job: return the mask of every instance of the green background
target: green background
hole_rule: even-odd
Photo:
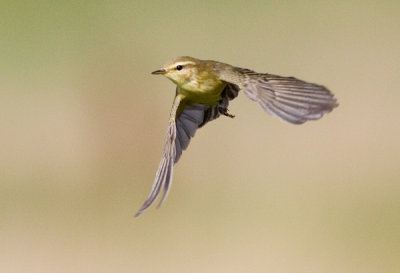
[[[298,272],[311,273],[398,272],[400,265],[400,74],[400,1],[136,1],[1,1],[0,10],[0,272]],[[291,76],[326,85],[338,98],[340,106],[321,120],[300,126],[287,124],[264,113],[261,108],[243,95],[231,103],[230,111],[237,116],[234,120],[222,117],[199,130],[175,169],[173,186],[168,199],[161,209],[151,208],[136,220],[132,217],[148,195],[160,157],[175,88],[169,80],[149,74],[171,59],[181,55],[216,60],[262,72]]]

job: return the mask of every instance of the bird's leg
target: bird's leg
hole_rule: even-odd
[[[227,108],[225,107],[219,106],[218,109],[219,113],[228,117],[233,118],[236,116],[234,115],[229,113]]]

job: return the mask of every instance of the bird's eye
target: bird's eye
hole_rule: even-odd
[[[182,71],[183,66],[181,65],[177,65],[176,68],[176,70],[180,71],[181,69]]]

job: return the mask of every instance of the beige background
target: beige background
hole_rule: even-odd
[[[400,110],[400,36],[399,1],[302,1],[296,2],[236,1],[217,4],[212,1],[2,1],[0,5],[0,143],[0,272],[298,272],[311,273],[400,272]],[[166,204],[159,211],[152,207],[136,220],[132,217],[148,195],[160,157],[175,86],[167,80],[149,73],[179,54],[217,60],[258,71],[297,77],[326,85],[338,98],[340,107],[319,121],[297,126],[286,124],[268,115],[242,94],[229,107],[236,119],[220,118],[200,130],[176,167],[173,186]]]

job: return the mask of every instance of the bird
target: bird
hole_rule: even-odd
[[[150,206],[162,191],[162,196],[158,208],[165,201],[171,187],[174,166],[181,157],[182,151],[186,150],[197,129],[202,127],[209,122],[221,116],[234,117],[228,110],[229,102],[237,97],[241,91],[251,100],[259,104],[264,111],[292,124],[302,124],[310,120],[318,120],[325,114],[330,112],[339,105],[334,95],[324,86],[303,81],[293,77],[287,77],[264,73],[258,73],[254,71],[211,60],[202,60],[187,56],[182,56],[174,59],[152,73],[154,75],[163,75],[176,84],[176,91],[168,123],[168,128],[162,156],[150,193],[142,206],[134,216],[137,217]]]

